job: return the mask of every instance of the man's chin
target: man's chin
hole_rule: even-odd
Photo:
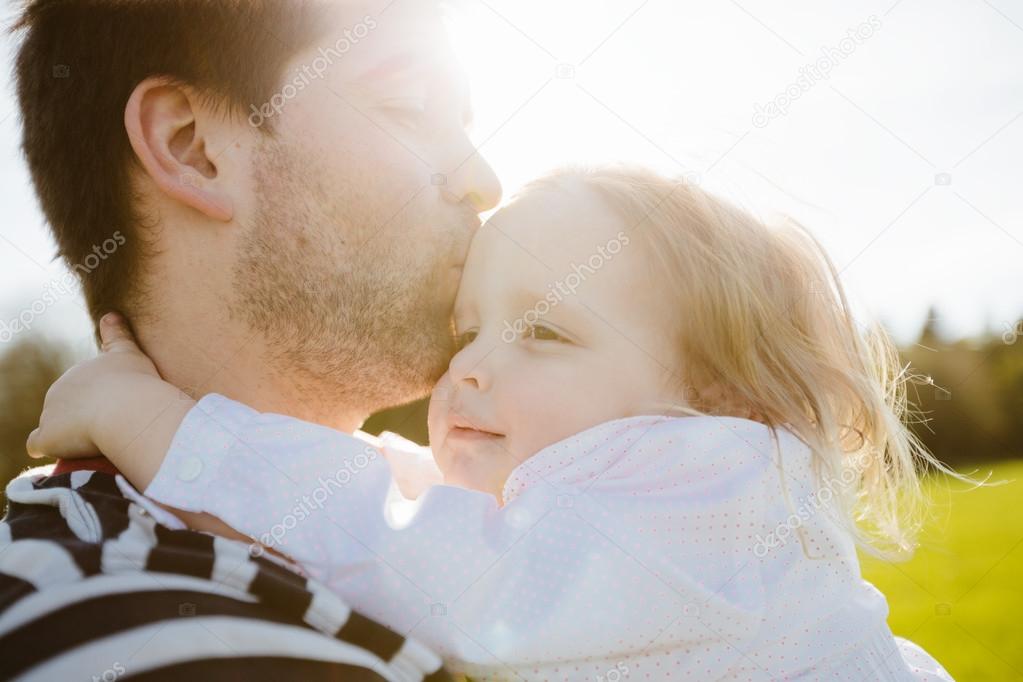
[[[381,394],[388,404],[384,405],[381,409],[411,402],[428,397],[434,386],[447,370],[449,362],[454,353],[454,344],[450,334],[446,331],[436,335],[431,341],[421,336],[414,339],[391,339],[392,347],[391,352],[387,353],[387,366],[379,367],[380,373],[375,379],[380,388]],[[389,377],[389,381],[380,381],[384,376]]]

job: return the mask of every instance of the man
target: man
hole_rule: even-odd
[[[62,258],[79,274],[92,317],[117,309],[132,320],[137,337],[164,376],[194,396],[218,392],[265,411],[282,412],[351,432],[372,412],[424,395],[451,357],[449,313],[477,215],[499,202],[500,184],[467,138],[467,92],[446,48],[436,7],[418,0],[358,3],[321,0],[147,0],[30,0],[15,29],[23,35],[16,65],[26,158]],[[189,531],[115,482],[110,464],[94,460],[82,471],[60,463],[54,473],[20,477],[7,489],[11,503],[0,536],[0,677],[35,679],[89,678],[410,679],[442,674],[437,656],[349,610],[337,598],[268,557],[249,557],[245,545]]]

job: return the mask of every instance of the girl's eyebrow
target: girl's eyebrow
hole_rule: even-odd
[[[531,288],[523,288],[517,290],[511,301],[520,318],[524,318],[528,311],[531,317],[535,314],[537,320],[547,319],[553,323],[563,323],[575,329],[588,326],[586,311],[586,307],[571,294],[560,294],[557,289],[549,289],[542,291]]]

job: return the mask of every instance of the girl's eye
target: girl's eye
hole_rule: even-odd
[[[474,330],[470,330],[461,333],[457,335],[455,341],[456,348],[459,352],[474,341],[478,335],[478,331]]]
[[[542,325],[532,325],[527,332],[527,336],[532,339],[540,341],[556,341],[566,343],[570,343],[569,339],[558,333],[549,327]]]

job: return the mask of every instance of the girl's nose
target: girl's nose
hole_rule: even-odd
[[[490,383],[490,371],[487,364],[488,358],[494,349],[483,348],[483,344],[478,338],[463,348],[452,358],[449,368],[450,375],[453,386],[460,388],[467,387],[477,390],[488,390]]]

